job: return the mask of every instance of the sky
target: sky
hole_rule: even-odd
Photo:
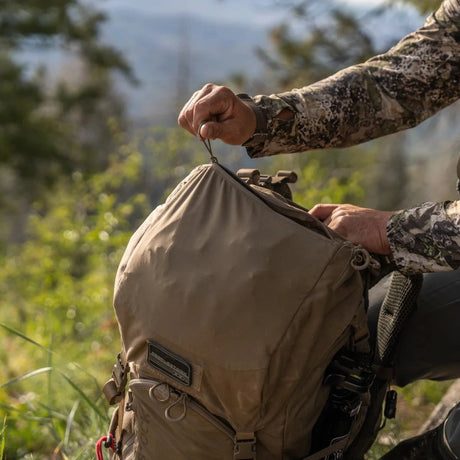
[[[104,0],[104,4],[106,9],[119,8],[125,8],[141,10],[147,13],[162,14],[175,14],[179,13],[199,16],[217,21],[230,22],[251,23],[257,26],[267,26],[278,22],[286,13],[286,8],[280,8],[275,5],[282,5],[284,0],[191,0],[171,0],[165,1],[137,0],[134,2],[131,0]],[[352,7],[358,6],[368,8],[380,4],[384,0],[334,0],[338,3],[346,4]]]
[[[143,13],[156,16],[181,14],[185,17],[192,16],[214,23],[247,25],[258,29],[267,30],[287,19],[292,18],[286,5],[295,4],[295,0],[166,0],[135,0],[103,0],[102,4],[108,12],[115,10],[124,10],[139,11]],[[378,16],[363,25],[363,29],[376,39],[376,44],[380,47],[395,37],[401,38],[406,34],[416,29],[423,23],[423,19],[412,5],[394,3],[392,11],[383,16]],[[322,11],[325,18],[329,17],[324,12],[329,12],[334,2],[339,7],[344,5],[359,18],[361,15],[381,4],[388,4],[388,0],[311,0],[312,7],[310,14],[317,15],[320,20]],[[395,16],[394,10],[400,11],[401,14]]]
[[[135,111],[145,113],[154,105],[156,114],[161,112],[160,108],[172,105],[163,101],[171,99],[171,93],[177,94],[178,80],[178,60],[181,56],[177,33],[182,24],[188,24],[187,47],[189,58],[187,62],[187,82],[182,84],[190,93],[207,81],[224,81],[230,75],[243,73],[253,78],[255,72],[264,70],[261,61],[255,58],[254,48],[265,45],[268,31],[275,25],[291,19],[292,31],[305,35],[306,21],[292,22],[292,14],[286,6],[296,4],[298,0],[103,0],[98,5],[107,11],[112,28],[108,41],[124,53],[142,84],[142,88],[128,89]],[[370,35],[378,49],[388,49],[394,42],[419,26],[422,22],[420,16],[410,12],[410,8],[397,6],[405,11],[401,14],[394,15],[394,11],[375,16],[371,14],[361,27]],[[348,6],[358,19],[384,0],[311,0],[309,14],[317,25],[330,19],[331,5]],[[223,62],[221,51],[232,42]],[[239,36],[232,36],[229,31]]]

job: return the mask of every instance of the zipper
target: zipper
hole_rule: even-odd
[[[274,197],[266,197],[262,195],[262,192],[258,192],[252,187],[239,178],[238,176],[226,167],[218,163],[213,163],[212,167],[215,166],[261,201],[267,206],[277,213],[305,228],[330,240],[333,240],[328,228],[315,218],[311,216],[314,221],[307,222],[295,215],[298,211],[308,213],[308,210],[300,205],[290,200],[286,199],[286,203],[289,207],[289,211],[285,207],[278,203],[278,199]]]
[[[222,421],[212,414],[203,406],[188,394],[177,390],[165,382],[160,382],[152,379],[138,378],[131,381],[129,386],[140,386],[148,388],[149,398],[154,402],[165,404],[170,402],[170,395],[175,395],[177,399],[165,407],[165,419],[171,422],[178,422],[185,417],[186,408],[189,408],[202,417],[234,442],[236,434],[234,430]],[[170,408],[179,404],[184,404],[184,413],[175,419],[168,415]],[[162,387],[163,389],[163,394],[160,399],[155,397],[152,388],[154,389],[158,388],[159,392]]]
[[[198,414],[204,418],[216,428],[222,432],[226,435],[233,441],[235,441],[235,433],[230,427],[213,415],[204,407],[188,395],[186,395],[186,400],[190,408]]]

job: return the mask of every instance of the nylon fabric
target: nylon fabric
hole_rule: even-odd
[[[213,164],[198,167],[175,189],[164,204],[156,208],[133,236],[121,261],[115,283],[114,305],[126,355],[131,371],[130,396],[137,436],[132,455],[125,458],[176,459],[202,458],[217,459],[232,458],[231,441],[212,420],[222,420],[231,432],[255,432],[257,441],[257,460],[302,458],[309,454],[311,431],[324,406],[329,390],[322,382],[327,367],[338,350],[353,343],[355,330],[361,334],[366,322],[361,276],[351,265],[355,247],[329,230],[302,208],[269,198],[255,188],[249,189],[219,165]],[[190,386],[180,383],[166,372],[152,366],[147,359],[148,341],[157,343],[190,364],[193,371]],[[175,394],[184,394],[184,417],[173,423],[166,418],[169,413],[162,401],[155,401],[150,396],[156,392],[155,382],[162,382]]]

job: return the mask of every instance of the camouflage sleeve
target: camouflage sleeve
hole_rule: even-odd
[[[254,97],[255,104],[265,122],[244,145],[252,158],[280,153],[303,151],[310,149],[349,146],[414,126],[460,97],[460,0],[444,0],[439,9],[429,17],[421,28],[404,38],[385,54],[374,57],[366,62],[343,70],[326,79],[306,87],[275,95]],[[293,119],[287,121],[276,118],[283,109],[288,109],[295,113]]]
[[[456,270],[460,268],[460,201],[439,203],[428,202],[416,207],[405,210],[393,216],[387,226],[387,233],[394,260],[401,271],[407,274]]]

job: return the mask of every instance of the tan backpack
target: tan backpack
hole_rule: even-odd
[[[352,442],[364,419],[372,376],[369,372],[368,336],[362,275],[370,260],[368,253],[337,235],[299,206],[264,188],[247,185],[217,163],[198,167],[176,187],[164,204],[157,207],[131,238],[119,267],[115,283],[114,305],[120,328],[123,349],[104,392],[111,403],[120,404],[113,417],[106,445],[112,448],[110,458],[161,460],[241,460],[320,459],[334,453],[336,459]],[[323,434],[313,436],[314,430]]]

